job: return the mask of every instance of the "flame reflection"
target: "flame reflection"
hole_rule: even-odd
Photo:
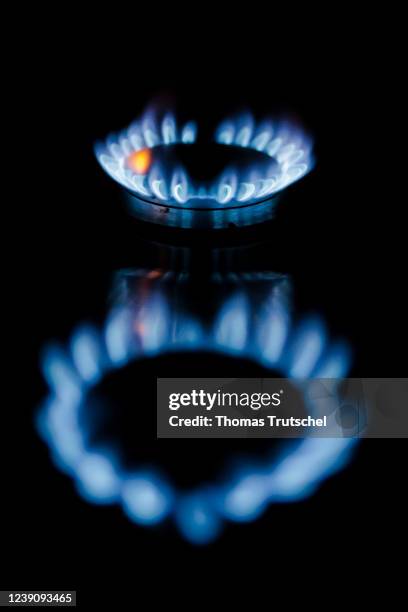
[[[112,449],[94,449],[90,443],[81,414],[88,395],[104,376],[137,359],[168,352],[203,350],[249,358],[290,378],[298,376],[308,379],[323,375],[340,379],[348,374],[351,357],[344,343],[331,343],[321,318],[314,317],[296,324],[292,320],[287,307],[286,294],[276,283],[261,307],[254,305],[241,287],[231,292],[210,321],[203,322],[193,313],[185,311],[169,299],[155,271],[146,275],[148,282],[159,281],[134,299],[113,308],[101,330],[86,324],[76,329],[66,349],[55,346],[48,347],[42,362],[43,371],[49,386],[49,394],[39,414],[38,427],[56,466],[72,478],[81,496],[92,503],[120,505],[127,516],[138,525],[156,524],[171,516],[184,537],[197,544],[205,544],[218,536],[225,520],[248,521],[256,519],[270,503],[293,502],[311,495],[323,481],[337,471],[348,461],[355,443],[352,438],[306,438],[288,446],[283,454],[258,468],[244,463],[222,483],[209,486],[199,485],[192,493],[183,493],[153,471],[123,469]]]

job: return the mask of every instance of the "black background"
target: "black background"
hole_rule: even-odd
[[[391,60],[385,61],[381,52],[344,53],[344,38],[338,54],[324,44],[312,52],[306,43],[290,56],[282,44],[221,44],[216,49],[210,36],[205,44],[183,39],[175,49],[173,38],[135,39],[133,52],[112,43],[107,35],[86,54],[78,51],[74,33],[60,49],[55,33],[13,80],[14,105],[21,143],[15,162],[17,176],[10,201],[18,216],[11,260],[13,324],[23,335],[17,358],[18,377],[13,390],[14,401],[4,407],[18,413],[18,432],[11,440],[7,471],[13,481],[6,503],[12,509],[1,543],[6,556],[4,588],[45,589],[76,589],[83,605],[103,588],[112,596],[131,590],[136,597],[148,591],[155,600],[161,580],[172,575],[189,576],[194,587],[212,592],[217,577],[232,568],[231,589],[244,589],[241,576],[268,587],[270,577],[305,573],[313,558],[319,571],[316,580],[326,574],[334,585],[342,575],[353,583],[367,565],[375,564],[382,548],[400,544],[404,531],[402,503],[406,455],[406,441],[373,440],[362,443],[352,465],[324,485],[316,496],[298,504],[271,507],[257,523],[228,527],[220,539],[206,548],[196,548],[182,541],[171,527],[155,530],[139,528],[123,519],[119,508],[101,508],[86,504],[76,494],[69,480],[54,469],[33,427],[33,417],[46,391],[38,366],[38,353],[50,337],[65,341],[78,321],[103,321],[113,272],[124,267],[136,267],[156,257],[146,242],[154,233],[127,216],[118,187],[105,177],[93,158],[93,141],[127,125],[155,95],[176,103],[179,109],[209,126],[230,109],[253,108],[258,115],[284,109],[298,115],[316,138],[317,169],[296,187],[280,206],[275,222],[261,235],[268,240],[254,260],[263,268],[291,274],[299,313],[320,312],[334,335],[347,337],[354,348],[354,376],[406,376],[406,316],[403,305],[406,254],[401,196],[396,185],[398,158],[396,144],[406,119],[399,107],[399,82]],[[182,441],[172,440],[171,449],[178,458],[183,457]],[[188,596],[174,580],[170,594],[183,599]],[[211,455],[210,441],[202,441],[203,456]],[[186,456],[185,471],[194,469]]]

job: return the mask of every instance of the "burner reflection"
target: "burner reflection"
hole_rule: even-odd
[[[106,375],[132,362],[149,356],[180,351],[208,351],[248,358],[276,371],[284,377],[305,379],[317,377],[341,378],[347,375],[350,363],[348,348],[342,343],[332,345],[319,316],[293,324],[289,310],[290,285],[285,277],[265,274],[262,283],[262,275],[236,275],[232,278],[219,277],[213,311],[205,318],[198,314],[187,297],[189,285],[182,273],[176,277],[155,270],[146,273],[127,271],[118,276],[116,287],[117,301],[101,331],[89,326],[79,327],[74,333],[67,349],[50,346],[43,358],[43,370],[50,389],[48,398],[39,415],[39,429],[58,468],[71,476],[81,496],[94,503],[119,504],[130,519],[139,525],[154,525],[171,516],[186,539],[197,544],[206,544],[218,535],[225,519],[233,521],[251,521],[258,517],[270,503],[297,501],[313,493],[322,481],[338,470],[347,462],[355,442],[349,438],[306,438],[295,443],[288,443],[284,454],[256,469],[244,464],[220,484],[200,485],[188,494],[182,493],[155,471],[124,470],[112,449],[91,447],[81,415],[90,392]],[[247,283],[258,277],[263,300],[247,288]],[[174,285],[179,288],[174,300]]]

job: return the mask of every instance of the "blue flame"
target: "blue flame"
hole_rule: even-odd
[[[265,156],[265,160],[270,160],[270,168],[261,172],[255,163],[242,170],[230,167],[210,185],[202,183],[194,184],[184,168],[178,167],[169,175],[168,169],[155,162],[141,174],[135,173],[127,163],[129,156],[146,148],[152,151],[159,145],[194,144],[197,139],[197,125],[192,121],[179,128],[175,116],[167,113],[161,121],[150,112],[145,115],[117,136],[113,135],[95,146],[95,154],[102,168],[116,181],[138,198],[160,204],[166,204],[183,208],[206,208],[211,209],[228,208],[228,205],[241,206],[273,198],[276,194],[308,173],[313,168],[312,145],[311,139],[298,127],[282,121],[264,121],[257,125],[253,117],[249,114],[226,120],[215,130],[215,141],[223,146],[244,148]]]
[[[308,438],[291,443],[283,455],[265,463],[261,468],[244,465],[221,484],[202,486],[187,495],[180,492],[158,474],[128,472],[122,467],[111,449],[92,448],[80,413],[89,393],[104,375],[146,355],[182,350],[210,350],[250,358],[275,369],[285,377],[303,380],[318,376],[343,377],[348,373],[350,356],[346,344],[330,344],[320,318],[316,317],[294,326],[283,301],[273,293],[263,312],[254,317],[249,303],[243,294],[237,294],[224,304],[211,327],[205,328],[191,316],[185,316],[173,310],[163,295],[157,290],[146,298],[138,310],[127,307],[117,308],[109,315],[101,333],[89,326],[81,326],[74,332],[67,353],[58,347],[51,346],[43,357],[42,367],[51,392],[38,417],[38,429],[50,450],[52,458],[57,467],[72,477],[81,496],[88,501],[99,504],[119,504],[130,519],[139,525],[154,525],[172,516],[184,537],[195,544],[204,544],[218,537],[224,520],[249,521],[256,519],[271,503],[296,501],[310,495],[324,480],[342,467],[349,458],[356,440],[349,438]],[[314,410],[313,401],[308,397],[310,410]],[[171,137],[173,128],[169,125],[167,135]]]
[[[75,475],[77,487],[81,496],[87,499],[91,502],[105,504],[113,503],[118,501],[120,493],[122,487],[121,476],[115,464],[115,459],[107,453],[87,452],[83,453],[75,468]]]
[[[243,353],[247,341],[248,331],[248,321],[249,309],[244,295],[238,294],[229,299],[221,309],[216,322],[215,329],[215,341],[217,345],[227,351]]]
[[[206,490],[202,491],[196,492],[184,496],[180,496],[175,511],[175,520],[181,533],[186,539],[195,544],[206,544],[212,541],[220,534],[222,527],[222,517],[217,510],[215,501],[218,495]]]
[[[173,502],[171,490],[164,480],[160,480],[157,476],[147,473],[130,475],[124,480],[121,492],[122,504],[124,510],[131,520],[142,525],[152,525],[160,522],[168,515],[172,508]]]

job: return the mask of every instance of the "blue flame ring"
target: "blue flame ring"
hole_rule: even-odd
[[[173,114],[169,113],[160,122],[152,112],[147,112],[144,117],[119,134],[110,136],[95,146],[95,154],[98,161],[107,174],[124,187],[139,201],[139,207],[144,202],[184,209],[209,209],[237,208],[272,199],[278,193],[307,174],[313,168],[312,141],[298,126],[283,120],[256,122],[249,113],[223,121],[215,131],[214,140],[221,145],[246,148],[264,154],[266,159],[270,158],[274,170],[261,177],[256,167],[250,167],[243,174],[229,167],[210,187],[202,185],[193,186],[190,178],[182,167],[175,169],[172,177],[166,177],[162,168],[154,164],[141,173],[132,170],[126,162],[132,154],[146,149],[151,150],[160,145],[195,144],[197,136],[197,125],[192,121],[179,128]]]
[[[185,539],[196,544],[206,544],[217,537],[225,520],[240,522],[255,520],[271,503],[296,501],[311,495],[324,480],[347,463],[355,443],[352,438],[305,438],[272,463],[266,463],[262,469],[245,468],[220,485],[200,486],[189,494],[180,493],[164,479],[151,471],[123,472],[111,450],[89,448],[80,420],[81,408],[91,390],[107,373],[118,369],[136,359],[172,351],[206,350],[253,359],[291,379],[343,378],[349,369],[348,350],[343,344],[327,345],[324,327],[318,318],[303,321],[293,332],[286,311],[276,307],[266,313],[258,325],[254,340],[249,341],[248,319],[243,297],[238,295],[229,300],[221,310],[211,333],[205,333],[196,320],[186,318],[170,338],[166,303],[156,298],[138,314],[137,326],[147,330],[136,341],[134,313],[124,307],[114,310],[107,319],[102,334],[89,325],[78,328],[71,339],[68,353],[57,347],[49,348],[44,356],[43,369],[50,388],[49,396],[39,414],[38,430],[50,449],[52,458],[57,467],[73,479],[81,496],[92,503],[121,505],[126,515],[138,525],[155,525],[172,516]]]

